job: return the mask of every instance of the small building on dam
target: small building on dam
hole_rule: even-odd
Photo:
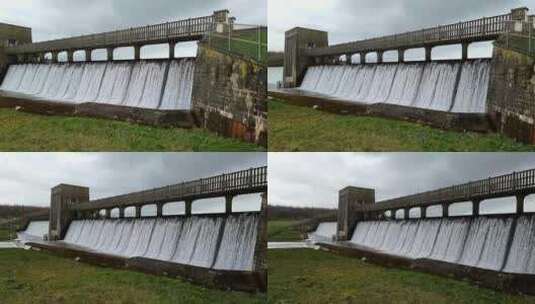
[[[31,29],[0,24],[0,107],[17,107],[25,111],[109,118],[160,126],[170,126],[190,128],[195,126],[205,128],[224,136],[233,137],[266,146],[267,142],[267,114],[266,101],[267,79],[267,29],[261,26],[247,26],[236,23],[228,10],[220,10],[210,15],[148,26],[41,42],[32,43]],[[168,44],[169,53],[168,59],[141,59],[141,50],[145,45]],[[196,58],[175,58],[175,45],[189,41],[198,41],[198,49]],[[131,60],[114,60],[115,49],[125,47],[133,48],[135,57]],[[93,61],[93,53],[97,50],[105,50],[107,61]],[[74,61],[75,57],[86,58],[82,61]],[[59,61],[60,56],[66,58],[64,62]]]
[[[418,122],[445,129],[482,132],[497,131],[523,142],[535,144],[535,127],[533,110],[535,103],[535,17],[529,14],[529,8],[516,8],[506,14],[363,40],[330,45],[327,32],[299,27],[286,31],[284,57],[283,88],[270,91],[271,95],[301,105],[310,105],[323,110],[342,114],[370,115]],[[433,48],[447,45],[461,45],[460,60],[433,60]],[[469,53],[471,43],[493,41],[494,47],[492,58],[470,59]],[[421,49],[425,58],[421,61],[406,61],[406,51]],[[398,60],[385,62],[385,53],[393,54]]]

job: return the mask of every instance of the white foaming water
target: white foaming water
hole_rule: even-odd
[[[254,266],[254,255],[257,238],[257,229],[260,222],[259,215],[255,214],[231,215],[227,218],[217,217],[202,217],[198,216],[183,218],[153,218],[131,219],[81,220],[72,222],[68,230],[64,242],[71,244],[78,245],[97,252],[127,257],[143,257],[209,268],[225,270],[252,270]]]
[[[257,240],[257,230],[256,228],[261,220],[259,216],[241,215],[240,216],[231,218],[226,221],[222,239],[215,263],[213,268],[225,270],[235,270],[252,271],[254,263],[254,252]]]
[[[357,65],[317,66],[308,68],[300,89],[359,103],[388,103],[434,110],[464,113],[484,113],[489,82],[490,64],[489,60],[477,60],[460,63],[452,63],[448,62],[383,64],[363,65]]]
[[[77,103],[94,102],[154,109],[177,110],[191,110],[191,100],[195,63],[194,59],[179,59],[170,61],[154,62],[111,62],[44,64],[23,64],[10,66],[0,89],[8,91],[32,95],[38,98],[54,101]]]
[[[187,110],[191,108],[191,98],[193,86],[193,79],[195,67],[193,60],[184,60],[180,61],[173,61],[170,65],[165,89],[161,104],[160,109],[172,109]]]
[[[309,238],[314,242],[327,241],[332,241],[334,237],[336,234],[337,227],[337,223],[335,222],[323,222],[325,223],[320,223],[315,231],[309,234]]]
[[[486,269],[516,273],[535,273],[535,216],[522,216],[517,219],[516,229],[512,231],[515,221],[514,217],[499,218],[493,217],[430,219],[403,221],[371,221],[358,223],[352,238],[351,243],[367,247],[391,254],[413,258],[426,258]],[[507,247],[510,242],[512,247]]]
[[[42,240],[44,235],[48,234],[49,225],[49,221],[31,221],[28,225],[25,231],[18,233],[18,238],[22,240],[23,241],[27,240],[36,239]]]

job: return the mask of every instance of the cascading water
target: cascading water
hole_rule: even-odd
[[[510,217],[447,218],[439,219],[427,219],[400,221],[378,221],[358,222],[350,242],[357,245],[366,247],[393,255],[397,255],[415,259],[425,258],[470,266],[485,269],[515,273],[526,273],[535,274],[535,216]]]
[[[323,222],[325,223],[320,223],[315,231],[309,234],[309,238],[314,241],[332,241],[334,236],[336,235],[337,226],[337,222]]]
[[[152,109],[173,110],[191,110],[191,100],[195,62],[192,58],[166,61],[114,62],[70,63],[54,64],[23,64],[10,66],[0,89],[9,92],[21,93],[45,100],[75,103],[94,102]]]
[[[18,233],[17,236],[22,242],[34,239],[38,239],[42,240],[44,235],[48,234],[49,228],[49,221],[32,221],[28,224],[27,229],[23,231]]]
[[[475,60],[463,62],[451,62],[411,63],[340,66],[317,66],[308,68],[300,89],[334,97],[340,99],[362,103],[386,103],[427,109],[460,113],[486,113],[486,99],[490,76],[490,60]]]
[[[254,256],[257,239],[257,229],[260,222],[259,214],[242,214],[225,217],[197,216],[188,217],[125,219],[83,220],[72,221],[64,240],[66,243],[80,246],[93,251],[126,257],[141,257],[222,270],[233,270],[252,271],[254,267]]]

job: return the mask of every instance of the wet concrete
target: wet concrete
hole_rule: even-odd
[[[281,99],[289,104],[300,106],[308,107],[327,112],[342,115],[367,116],[385,118],[418,123],[440,129],[462,132],[467,131],[485,133],[494,131],[490,120],[487,114],[475,113],[456,113],[440,111],[411,107],[382,103],[369,104],[337,99],[329,96],[306,91],[298,89],[276,89],[269,91],[268,95],[275,98]]]
[[[337,242],[335,243],[319,243],[320,249],[344,256],[358,258],[382,266],[413,270],[442,276],[450,278],[452,277],[461,280],[468,280],[476,285],[510,293],[535,295],[535,275],[525,274],[507,273],[451,263],[427,259],[414,259],[388,254],[362,246],[358,246],[347,242]]]
[[[128,258],[96,252],[81,246],[77,246],[61,242],[34,241],[26,244],[32,247],[67,258],[73,258],[79,261],[94,265],[109,267],[120,269],[128,269],[138,271],[149,274],[166,276],[173,278],[179,277],[196,284],[211,288],[226,290],[232,290],[248,292],[260,292],[265,293],[267,290],[267,272],[263,271],[252,272],[246,271],[239,271],[217,270],[194,266],[175,263],[138,257]]]

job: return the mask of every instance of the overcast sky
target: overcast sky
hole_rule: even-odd
[[[481,179],[522,170],[535,168],[535,154],[523,153],[401,153],[271,153],[269,157],[269,204],[291,206],[337,208],[339,190],[347,186],[374,188],[376,192],[376,201],[402,196]]]
[[[493,16],[508,13],[512,8],[526,6],[535,9],[535,0],[527,0],[424,0],[327,0],[321,1],[299,0],[268,0],[269,50],[274,51],[282,51],[284,47],[284,32],[294,27],[298,26],[328,31],[330,44],[354,41],[384,35],[419,29],[474,19],[486,16]],[[440,58],[460,57],[460,46],[433,50],[433,55]],[[490,56],[490,44],[484,43],[470,49],[471,56],[478,57]],[[408,60],[422,58],[423,50],[406,54]],[[385,60],[389,57],[385,53]]]
[[[0,0],[0,22],[10,23],[25,26],[32,28],[34,41],[40,41],[67,37],[77,35],[101,32],[160,23],[210,15],[216,10],[229,9],[232,15],[237,17],[237,23],[265,25],[267,23],[266,0],[204,0],[200,1],[178,0],[159,0],[143,1],[119,0]],[[183,48],[180,43],[177,47],[177,56],[195,56],[196,43],[185,43]],[[168,54],[167,49],[160,47],[153,47],[142,50],[142,56],[157,57]],[[133,55],[133,50],[128,50],[116,55],[120,57]]]
[[[19,204],[41,206],[50,206],[50,189],[61,183],[73,184],[90,187],[90,198],[95,199],[158,187],[258,166],[265,166],[267,162],[267,153],[2,153],[0,157],[1,168],[0,173],[0,204]]]

